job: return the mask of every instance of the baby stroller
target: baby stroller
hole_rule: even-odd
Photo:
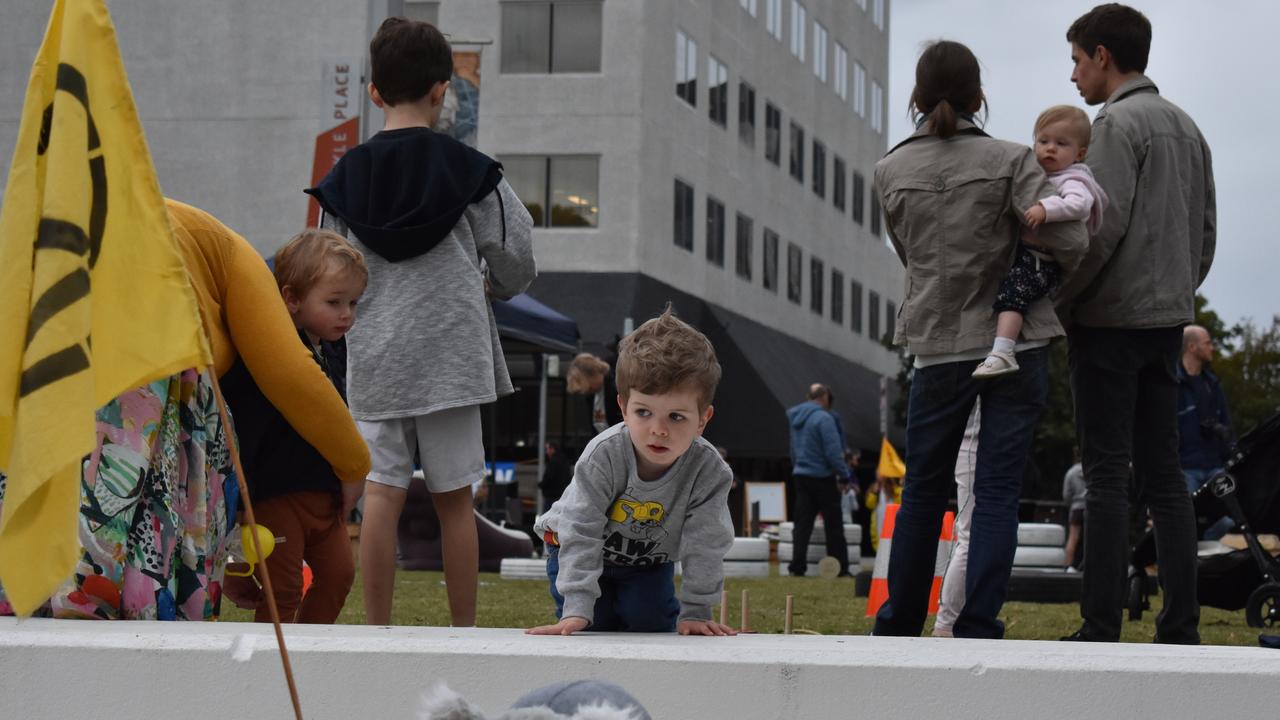
[[[1193,494],[1198,533],[1223,516],[1229,516],[1246,540],[1247,549],[1200,555],[1198,569],[1198,596],[1201,604],[1228,610],[1245,609],[1247,623],[1252,627],[1280,628],[1280,562],[1262,547],[1258,539],[1259,533],[1280,533],[1280,412],[1260,424],[1238,440],[1223,470]],[[1149,608],[1148,597],[1151,587],[1144,569],[1157,561],[1153,532],[1148,529],[1133,547],[1126,604],[1131,621],[1140,619],[1144,610]]]

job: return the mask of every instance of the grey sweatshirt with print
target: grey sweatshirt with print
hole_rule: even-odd
[[[536,276],[530,215],[505,179],[480,202],[469,205],[451,233],[431,251],[399,262],[390,262],[362,243],[338,218],[327,216],[324,225],[346,235],[364,255],[369,271],[368,286],[360,302],[358,318],[348,335],[348,397],[351,413],[356,420],[373,421],[424,415],[446,409],[488,403],[513,392],[492,309],[484,287],[487,281],[494,297],[506,299],[526,290]]]
[[[642,481],[638,475],[634,448],[625,424],[617,424],[595,437],[584,450],[566,492],[537,522],[534,529],[540,534],[550,530],[559,536],[559,569],[556,588],[564,598],[563,617],[577,616],[592,621],[595,602],[600,595],[599,580],[604,565],[645,566],[681,560],[684,575],[678,595],[681,605],[679,620],[710,620],[712,605],[719,601],[723,583],[723,559],[734,541],[727,501],[733,473],[712,445],[700,436],[657,481]]]

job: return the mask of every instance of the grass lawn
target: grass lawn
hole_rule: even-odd
[[[748,589],[752,629],[762,633],[782,633],[786,594],[794,595],[793,628],[825,634],[862,635],[870,631],[872,619],[865,617],[866,598],[855,598],[853,579],[792,578],[778,575],[765,579],[726,579],[726,588],[729,592],[729,624],[739,626],[741,590]],[[554,607],[545,580],[505,580],[496,574],[480,574],[477,620],[481,627],[523,627],[554,622]],[[396,625],[445,626],[449,623],[443,573],[398,571],[393,620]],[[1077,604],[1041,604],[1012,602],[1005,605],[1002,615],[1010,639],[1056,640],[1080,627],[1079,609]],[[1202,609],[1201,634],[1205,644],[1256,646],[1259,631],[1246,625],[1243,611],[1229,612],[1211,608]],[[1160,607],[1161,596],[1152,597],[1152,610],[1145,613],[1142,622],[1126,622],[1122,640],[1132,642],[1149,642],[1154,634],[1154,618]],[[338,623],[357,624],[365,621],[358,575]],[[224,599],[223,620],[252,622],[252,612],[241,610]]]

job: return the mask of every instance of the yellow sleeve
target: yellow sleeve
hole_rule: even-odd
[[[362,482],[371,468],[370,454],[338,392],[301,342],[267,265],[247,241],[232,233],[233,242],[223,304],[227,327],[233,344],[260,389],[297,432],[329,461],[338,477],[345,482]]]

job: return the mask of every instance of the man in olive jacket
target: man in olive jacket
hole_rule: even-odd
[[[1155,524],[1164,606],[1156,622],[1156,642],[1199,643],[1195,519],[1179,463],[1176,372],[1184,326],[1193,320],[1194,293],[1209,271],[1215,243],[1215,201],[1209,147],[1188,114],[1160,96],[1154,83],[1144,75],[1151,39],[1151,24],[1140,12],[1121,4],[1100,5],[1074,22],[1067,33],[1074,64],[1072,79],[1088,105],[1104,104],[1095,117],[1086,161],[1112,201],[1077,273],[1065,282],[1058,296],[1059,312],[1068,328],[1071,377],[1087,492],[1081,629],[1064,640],[1119,641],[1128,555],[1128,492],[1131,460],[1141,504],[1149,507]]]

